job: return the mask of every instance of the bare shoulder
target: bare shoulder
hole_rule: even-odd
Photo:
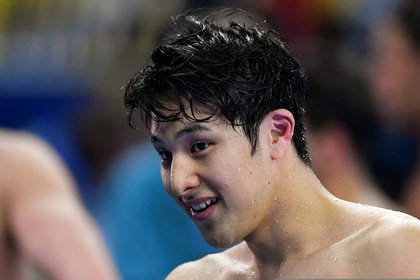
[[[79,215],[80,203],[73,178],[63,161],[55,150],[44,140],[35,135],[24,132],[12,131],[0,129],[0,170],[2,170],[0,176],[1,198],[8,210],[8,215],[11,226],[17,231],[27,234],[30,234],[30,230],[26,233],[23,228],[30,227],[36,220],[37,222],[48,220],[44,217]]]
[[[13,193],[21,194],[26,191],[31,192],[49,192],[60,189],[67,191],[72,188],[73,183],[72,178],[67,169],[64,163],[52,146],[42,139],[30,133],[5,130],[0,129],[0,166],[3,171],[0,181],[2,188],[8,188]]]
[[[404,253],[407,256],[413,254],[413,253],[420,257],[420,221],[416,218],[406,214],[399,212],[392,211],[391,214],[385,216],[380,219],[378,225],[377,230],[374,231],[373,236],[373,240],[384,248],[395,252],[399,251]]]
[[[420,266],[417,265],[420,258],[420,221],[409,215],[394,211],[386,211],[384,215],[375,222],[366,233],[366,241],[365,245],[362,249],[367,256],[369,256],[367,263],[370,267],[371,271],[376,271],[381,274],[375,275],[379,277],[405,278],[420,277]]]
[[[385,248],[393,247],[395,249],[400,247],[405,244],[411,244],[410,246],[420,245],[420,220],[414,217],[404,213],[396,211],[385,210],[385,214],[381,217],[372,225],[371,234],[371,238],[375,245],[376,244],[381,245]]]
[[[248,274],[247,272],[252,272],[252,264],[249,252],[245,244],[242,243],[220,253],[212,254],[206,256],[198,260],[180,265],[170,273],[166,279],[168,280],[189,279],[199,279],[203,280],[210,279],[236,279],[235,277],[239,277],[238,279],[246,279]]]
[[[181,265],[176,268],[170,273],[166,279],[170,280],[185,279],[200,279],[204,280],[209,279],[215,279],[215,273],[223,269],[223,259],[225,258],[223,253],[214,254],[208,255],[198,260],[190,262],[185,263]]]
[[[15,131],[0,129],[0,152],[1,158],[3,162],[10,161],[15,162],[13,161],[19,160],[22,164],[31,163],[32,160],[47,160],[51,161],[56,160],[55,154],[51,146],[46,142],[37,136],[33,134],[21,131]]]

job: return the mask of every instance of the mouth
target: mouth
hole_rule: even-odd
[[[215,197],[216,198],[210,198],[197,200],[189,202],[185,202],[185,205],[189,208],[191,215],[195,220],[202,221],[208,218],[214,209],[219,199]]]

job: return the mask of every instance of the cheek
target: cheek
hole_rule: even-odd
[[[244,160],[227,152],[222,154],[224,155],[216,162],[212,164],[208,164],[206,169],[206,180],[209,184],[218,188],[217,191],[223,194],[223,196],[228,196],[231,194],[239,197],[242,196],[243,192],[247,187],[247,182],[249,185],[252,178],[248,165]]]
[[[221,173],[217,175],[218,180],[222,180],[223,184],[221,185],[225,190],[223,191],[230,193],[235,196],[238,202],[242,201],[247,201],[247,198],[255,196],[254,192],[258,190],[258,188],[261,183],[261,176],[259,175],[259,171],[258,166],[255,166],[253,162],[246,158],[235,158],[238,160],[227,162],[223,165],[225,166],[220,166]]]
[[[166,169],[162,167],[161,170],[161,175],[162,183],[166,192],[171,195],[171,193],[170,188],[171,190],[170,183],[170,170]]]

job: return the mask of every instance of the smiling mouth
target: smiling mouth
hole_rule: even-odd
[[[190,209],[192,215],[194,216],[195,213],[199,213],[204,211],[210,206],[218,202],[218,198],[212,198],[196,204],[193,204],[189,205],[189,209]]]

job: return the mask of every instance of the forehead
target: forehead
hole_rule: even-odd
[[[204,105],[199,105],[188,100],[184,98],[179,100],[169,99],[165,101],[165,108],[158,112],[163,116],[163,120],[153,115],[152,116],[150,124],[150,129],[152,134],[165,129],[173,127],[189,125],[193,123],[202,123],[202,124],[210,122],[211,123],[221,118],[215,111],[208,106]]]
[[[178,138],[182,135],[190,133],[194,133],[213,132],[221,130],[225,132],[228,128],[228,124],[216,116],[212,116],[211,118],[205,121],[195,121],[184,117],[177,120],[171,121],[160,121],[152,120],[150,130],[152,138],[156,137],[165,137]],[[208,116],[209,115],[200,115],[196,114],[197,118]]]
[[[231,127],[233,126],[218,115],[213,115],[205,121],[196,121],[185,117],[172,121],[160,121],[152,120],[150,126],[151,142],[164,142],[180,140],[185,136],[202,135],[207,134],[208,136],[225,138],[234,135],[242,137],[245,137],[242,129]],[[198,118],[203,118],[210,116],[206,113],[198,113],[194,115]]]
[[[185,97],[186,93],[179,93],[176,91],[165,92],[163,96],[157,97],[157,101],[152,105],[155,107],[149,107],[152,114],[153,118],[158,114],[158,119],[160,118],[165,121],[169,119],[173,120],[178,117],[185,117],[193,119],[200,119],[207,118],[218,113],[219,109],[215,105],[211,103],[209,104],[204,101],[198,101],[193,98]]]

